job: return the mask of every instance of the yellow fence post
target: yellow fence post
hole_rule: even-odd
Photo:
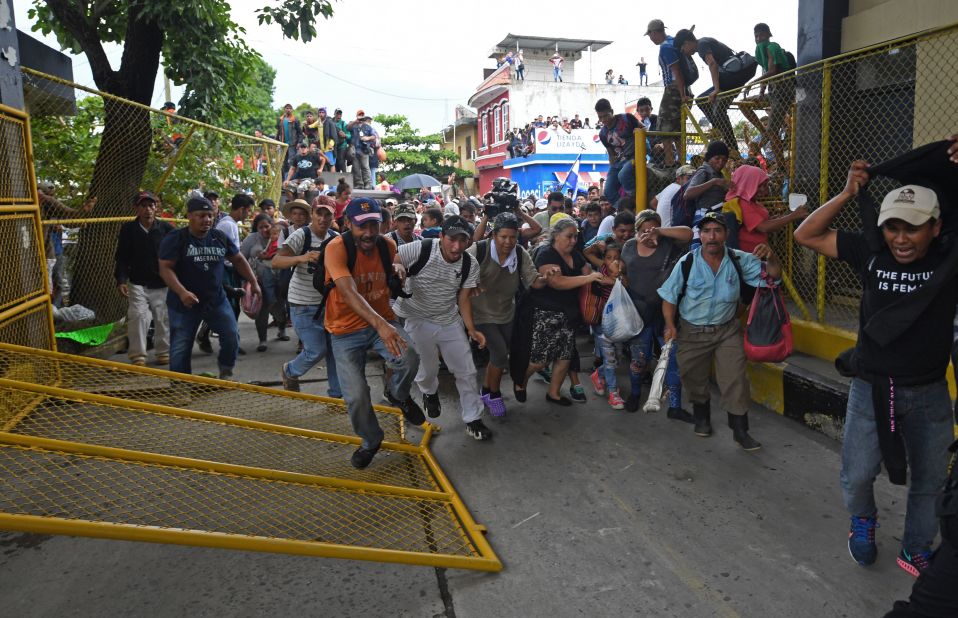
[[[647,156],[646,141],[646,133],[643,127],[639,127],[634,130],[634,164],[636,205],[637,211],[648,208],[647,175],[647,169],[646,160]],[[641,202],[643,208],[638,208]]]
[[[823,204],[828,201],[829,146],[830,126],[830,105],[831,71],[832,66],[830,62],[825,62],[823,66],[821,104],[822,104],[821,123],[820,159],[819,182],[819,204]],[[816,304],[818,323],[825,323],[825,309],[826,261],[824,255],[819,255],[817,262],[817,293]]]
[[[680,107],[680,127],[679,129],[680,135],[678,139],[676,159],[676,164],[681,165],[686,164],[686,152],[687,130],[686,130],[687,114],[686,107],[683,103]]]

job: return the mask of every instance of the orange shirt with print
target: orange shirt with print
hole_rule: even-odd
[[[327,282],[352,275],[358,291],[376,313],[388,321],[394,321],[396,318],[390,306],[390,296],[380,254],[376,248],[368,254],[357,249],[355,266],[351,274],[347,266],[347,253],[342,236],[330,241],[324,252],[324,260]],[[338,288],[334,287],[330,293],[325,308],[325,329],[335,335],[344,335],[358,331],[371,326],[349,308]],[[394,258],[397,251],[395,242],[387,237],[383,238],[388,243],[390,257]]]

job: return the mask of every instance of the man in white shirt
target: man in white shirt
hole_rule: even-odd
[[[661,219],[661,227],[672,227],[672,214],[671,209],[673,198],[680,189],[691,177],[695,173],[695,168],[689,165],[683,165],[676,170],[675,182],[671,183],[652,199],[650,204],[650,208],[656,211],[659,215]]]
[[[473,322],[470,295],[479,282],[479,266],[473,256],[465,253],[473,233],[472,225],[454,214],[444,220],[439,238],[407,243],[399,247],[394,263],[404,268],[411,297],[399,299],[394,312],[406,320],[405,329],[421,359],[415,382],[423,394],[424,406],[430,418],[439,417],[441,409],[438,391],[439,354],[454,377],[460,399],[461,413],[468,434],[478,440],[489,440],[493,435],[480,419],[484,408],[477,385],[476,370],[466,333],[482,347],[486,344],[484,335],[476,330]],[[458,305],[458,311],[451,310]]]
[[[334,357],[328,353],[331,348],[330,336],[324,327],[323,295],[313,284],[315,271],[328,242],[340,234],[330,229],[334,210],[326,203],[318,202],[312,208],[310,224],[294,230],[285,241],[273,259],[273,268],[293,268],[287,296],[293,326],[303,346],[302,351],[292,360],[284,364],[281,369],[281,376],[284,389],[296,392],[300,390],[299,378],[325,358],[327,363],[328,397],[342,398]],[[305,201],[297,200],[293,203],[302,208],[309,208]]]

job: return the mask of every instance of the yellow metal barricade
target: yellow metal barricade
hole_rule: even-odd
[[[90,237],[110,238],[96,226],[117,226],[130,216],[41,220],[32,166],[29,118],[21,112],[0,106],[0,134],[6,168],[0,176],[0,231],[12,249],[0,255],[0,414],[0,529],[274,552],[489,571],[503,568],[474,520],[428,449],[434,427],[428,426],[418,445],[408,440],[399,409],[375,409],[386,438],[372,466],[360,471],[350,465],[350,455],[358,446],[343,401],[65,354],[55,351],[45,229],[75,225],[95,230]],[[99,247],[112,259],[113,243]],[[111,272],[101,272],[113,293]]]

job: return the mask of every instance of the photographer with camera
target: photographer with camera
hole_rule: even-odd
[[[302,345],[302,351],[292,360],[282,365],[281,376],[284,390],[300,392],[300,378],[325,357],[327,362],[328,396],[338,398],[342,396],[334,357],[329,352],[331,348],[330,334],[324,328],[321,292],[314,287],[313,282],[316,266],[329,242],[340,234],[330,229],[334,214],[333,207],[325,202],[319,202],[312,208],[310,224],[294,230],[285,241],[272,261],[273,268],[293,268],[288,290],[287,299],[293,326]],[[294,204],[308,207],[303,200],[295,200]]]
[[[477,198],[470,198],[466,202],[481,209],[482,216],[477,223],[473,236],[473,242],[478,242],[490,235],[489,224],[501,213],[506,212],[514,214],[517,218],[529,226],[519,229],[519,244],[526,247],[529,241],[542,233],[542,226],[520,206],[518,196],[518,185],[506,177],[501,177],[494,180],[492,184],[493,190],[484,196],[484,202],[480,202]]]

